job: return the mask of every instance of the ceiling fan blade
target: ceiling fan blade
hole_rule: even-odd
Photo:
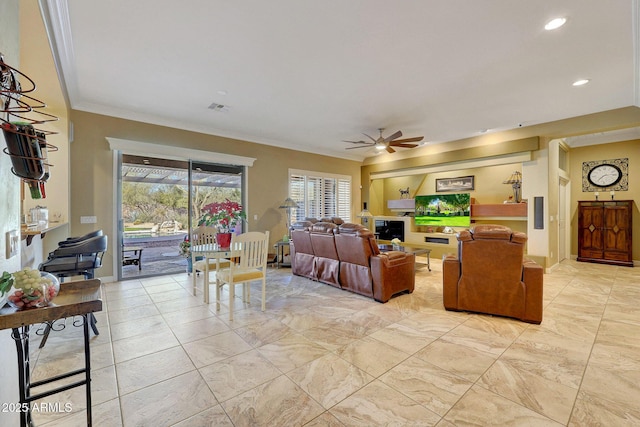
[[[390,153],[394,153],[396,151],[389,145],[386,146],[386,151]]]
[[[421,137],[416,137],[408,138],[400,140],[393,141],[393,143],[398,143],[411,142],[415,142],[422,141],[424,138],[424,136],[419,136]]]
[[[390,142],[390,146],[396,147],[407,148],[414,148],[418,146],[417,144],[413,144],[399,143],[392,142],[391,144]]]
[[[361,141],[356,141],[342,140],[342,142],[352,143],[357,144],[367,144],[371,145],[371,143],[365,141],[359,140]]]
[[[366,136],[374,142],[374,143],[377,142],[376,139],[375,139],[372,137],[364,133],[362,134]]]
[[[349,147],[344,148],[347,150],[351,149],[368,148],[373,146],[373,144],[368,144],[364,145]]]
[[[394,140],[402,136],[402,132],[400,131],[398,131],[392,135],[388,137],[384,138],[384,142],[389,142]]]

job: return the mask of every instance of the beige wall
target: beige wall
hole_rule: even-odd
[[[629,158],[629,190],[617,192],[614,197],[618,200],[635,200],[633,215],[633,259],[640,260],[640,216],[638,202],[640,198],[640,140],[621,142],[570,149],[570,172],[572,185],[571,190],[571,213],[570,217],[572,233],[571,250],[572,255],[577,256],[577,202],[581,200],[595,200],[593,192],[582,192],[582,162],[595,161],[620,158]],[[600,190],[600,200],[605,200],[610,198],[608,190]]]
[[[46,103],[46,107],[43,111],[58,117],[57,121],[49,122],[38,127],[54,133],[47,136],[47,142],[57,147],[57,151],[50,151],[48,157],[51,165],[50,172],[51,176],[46,184],[46,199],[33,200],[27,195],[24,202],[24,212],[28,214],[29,208],[39,205],[47,207],[52,217],[55,212],[62,215],[64,221],[68,220],[69,206],[69,158],[68,113],[64,97],[57,76],[55,66],[37,1],[29,1],[21,2],[20,18],[21,26],[21,35],[20,44],[22,69],[37,83],[37,90],[31,95]],[[38,114],[33,116],[35,118],[39,118]]]
[[[19,230],[20,198],[20,180],[10,172],[11,164],[10,157],[0,152],[0,180],[1,184],[0,197],[2,201],[0,205],[0,274],[4,271],[12,272],[20,269],[20,255],[6,259],[5,233],[11,230]],[[19,0],[2,0],[0,4],[0,51],[3,55],[6,63],[20,69],[19,32]],[[1,330],[0,335],[0,386],[0,403],[18,402],[18,382],[16,349],[9,330]],[[18,412],[8,413],[0,410],[0,425],[5,426],[19,425]],[[0,134],[0,146],[5,147],[4,135]]]
[[[30,207],[41,206],[48,208],[51,220],[59,213],[62,223],[67,223],[69,216],[69,151],[68,108],[57,75],[52,55],[37,0],[20,1],[20,39],[21,67],[37,84],[36,90],[31,95],[46,103],[46,108],[42,111],[55,116],[59,119],[43,124],[38,127],[52,133],[47,136],[47,142],[56,147],[57,151],[49,149],[48,160],[50,166],[50,177],[46,184],[46,199],[31,199],[27,190],[22,205],[22,213],[28,214]],[[48,232],[44,239],[34,238],[32,248],[26,248],[23,264],[28,261],[35,269],[42,260],[42,254],[46,254],[55,249],[59,241],[65,239],[69,234],[69,228],[67,224]],[[37,115],[33,115],[34,118],[42,118]]]
[[[249,228],[253,230],[270,231],[273,243],[286,233],[286,212],[278,208],[288,195],[288,168],[318,171],[352,176],[353,195],[352,212],[359,213],[360,162],[344,160],[220,137],[88,113],[74,110],[71,116],[75,131],[75,136],[71,148],[71,234],[79,235],[101,227],[110,238],[110,248],[106,257],[104,266],[98,274],[102,277],[111,276],[113,269],[113,243],[117,241],[114,226],[114,197],[113,154],[109,149],[106,137],[187,148],[255,158],[257,159],[248,172],[248,212]],[[98,224],[80,224],[80,216],[97,216]],[[259,218],[254,220],[254,214]]]
[[[535,150],[531,150],[531,161],[520,163],[465,169],[455,162],[447,152],[412,159],[409,165],[414,168],[420,165],[437,165],[436,159],[447,159],[453,171],[410,175],[368,180],[372,172],[403,171],[409,162],[403,160],[386,163],[369,163],[362,167],[362,179],[370,185],[363,187],[363,200],[368,201],[368,208],[375,215],[397,215],[387,209],[387,200],[400,198],[399,188],[410,187],[410,195],[435,193],[435,178],[475,175],[475,190],[471,193],[477,203],[501,203],[511,192],[510,187],[502,183],[513,170],[523,170],[523,197],[533,200],[534,195],[544,197],[545,223],[543,230],[533,230],[532,225],[517,221],[500,222],[512,228],[529,234],[528,252],[548,268],[557,264],[559,239],[557,221],[559,216],[558,195],[559,177],[557,152],[559,143],[550,144],[548,137],[541,137]],[[635,140],[569,149],[569,172],[566,177],[570,180],[571,193],[568,202],[571,211],[568,220],[571,230],[569,241],[571,255],[575,258],[577,254],[577,201],[593,199],[593,193],[582,192],[582,162],[625,157],[629,157],[629,191],[616,193],[616,199],[638,200],[640,193],[639,177],[634,175],[634,170],[640,162],[640,140]],[[633,245],[634,260],[640,259],[640,220],[637,203],[634,210]],[[460,162],[468,161],[471,150],[458,150]],[[532,220],[533,208],[529,206],[529,224]],[[406,168],[407,173],[412,173],[412,168]],[[551,146],[554,152],[549,152]]]
[[[420,195],[435,194],[435,179],[469,176],[474,176],[475,189],[470,191],[471,197],[475,199],[475,203],[486,204],[503,203],[509,196],[513,195],[512,186],[501,183],[509,178],[514,171],[522,171],[522,164],[509,164],[478,168],[460,169],[452,171],[415,175],[383,179],[382,199],[387,200],[400,198],[399,189],[409,188],[411,198]],[[395,215],[392,211],[388,210],[385,202],[382,206],[377,205],[374,215]],[[381,208],[381,213],[377,210]]]

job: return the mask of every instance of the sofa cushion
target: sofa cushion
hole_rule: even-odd
[[[339,261],[334,238],[334,234],[338,228],[336,224],[325,222],[318,222],[313,225],[309,234],[315,258],[315,263],[314,267],[317,280],[340,288],[339,277]]]

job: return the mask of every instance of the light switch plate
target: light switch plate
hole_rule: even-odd
[[[97,217],[95,216],[81,216],[80,219],[80,223],[83,224],[90,224],[97,223]]]
[[[18,254],[19,237],[18,230],[12,230],[6,233],[6,260]]]

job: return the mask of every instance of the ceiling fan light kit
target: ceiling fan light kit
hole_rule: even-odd
[[[423,140],[424,136],[401,139],[397,139],[402,136],[402,132],[398,131],[386,138],[381,135],[385,128],[379,128],[379,137],[376,139],[364,133],[363,134],[371,140],[371,142],[363,141],[342,141],[353,144],[361,144],[353,147],[348,147],[345,149],[369,148],[373,146],[379,151],[385,150],[389,153],[394,153],[396,150],[392,147],[409,148],[414,148],[419,146],[418,144],[414,144],[414,142],[418,142]]]

